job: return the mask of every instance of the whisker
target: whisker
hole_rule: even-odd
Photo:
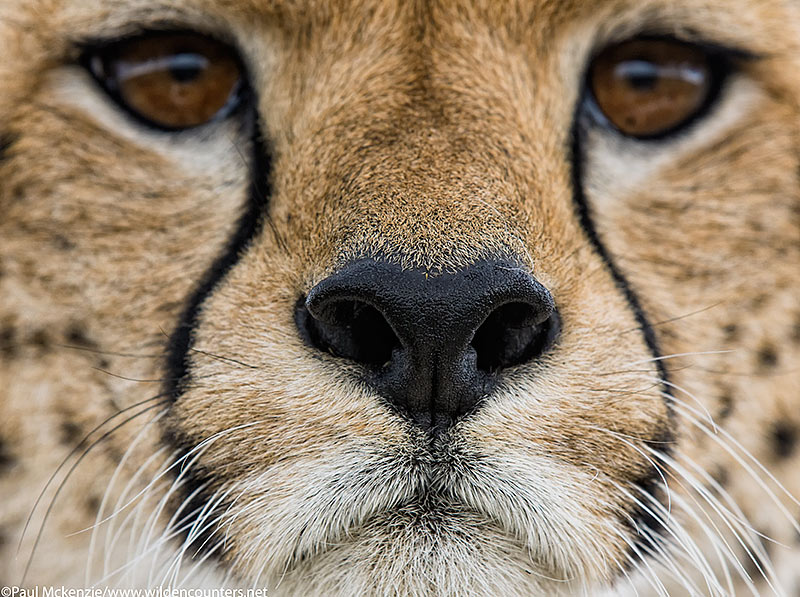
[[[92,531],[90,539],[87,561],[87,566],[85,572],[85,583],[87,587],[91,576],[91,572],[93,557],[97,539],[96,529],[102,523],[98,521],[101,517],[110,496],[112,488],[114,487],[125,463],[150,426],[166,413],[165,409],[144,425],[121,458],[114,471],[108,483],[99,507],[95,517],[95,524],[89,527]],[[85,529],[72,534],[83,533]],[[163,448],[156,453],[162,452]],[[151,460],[149,458],[145,464]]]
[[[168,380],[166,378],[161,378],[147,379],[135,378],[129,377],[114,373],[106,369],[97,366],[93,366],[92,369],[100,372],[115,378],[120,379],[127,381],[142,383],[162,383]]]
[[[751,528],[749,523],[742,524],[724,505],[676,462],[662,455],[663,459],[670,460],[669,466],[690,484],[691,488],[705,500],[718,516],[734,537],[739,545],[743,548],[746,555],[753,563],[767,583],[772,587],[771,578],[776,578],[775,572],[769,564],[769,558],[762,546],[751,538]],[[732,554],[732,549],[724,539],[723,535],[706,514],[717,533],[716,534],[725,544]],[[767,568],[765,573],[760,562],[764,562]],[[673,476],[677,483],[682,485],[681,481]],[[706,511],[698,504],[704,512]],[[692,495],[687,491],[687,495]],[[740,528],[734,528],[734,525]]]
[[[214,359],[239,365],[247,368],[254,369],[259,369],[259,367],[255,365],[252,365],[240,360],[215,354],[210,352],[192,347],[189,347],[191,351],[207,356]]]
[[[174,527],[168,526],[159,539],[147,551],[140,554],[136,557],[128,560],[121,566],[109,572],[104,572],[104,576],[91,586],[96,587],[106,584],[110,579],[134,566],[147,556],[149,552],[156,548],[160,549],[163,544],[173,539],[190,527],[192,523],[187,523]],[[172,516],[175,520],[182,512],[182,507]],[[148,586],[152,586],[152,576],[148,581]],[[151,566],[155,565],[155,561],[152,561]],[[200,491],[199,487],[196,491]]]
[[[103,350],[85,346],[57,343],[53,343],[53,346],[79,351],[92,353],[104,356],[111,356],[131,358],[154,359],[165,357],[165,353],[138,353],[122,352]]]
[[[678,497],[675,504],[692,519],[705,534],[710,541],[726,578],[727,583],[732,593],[732,582],[728,568],[727,562],[731,561],[738,567],[740,574],[745,572],[729,543],[725,541],[717,526],[713,522],[701,504],[692,496],[692,501],[709,521],[713,530],[700,518],[693,508],[689,508],[687,502],[682,498]],[[694,561],[705,562],[705,571],[702,571],[708,582],[708,578],[716,578],[709,564],[702,555],[702,551],[698,548],[692,550],[692,554],[688,554]],[[670,475],[683,490],[691,497],[683,484],[670,471]],[[659,508],[657,501],[642,491],[646,498],[654,504],[657,509]],[[695,541],[687,533],[686,538],[696,547]],[[673,513],[667,513],[670,519],[675,520]],[[741,540],[736,532],[732,530],[740,544]],[[691,486],[695,485],[694,481],[687,479]],[[724,553],[720,548],[724,546]],[[725,595],[724,591],[719,594]]]
[[[800,534],[800,527],[791,515],[767,486],[762,479],[744,459],[742,455],[748,459],[776,485],[795,505],[800,506],[800,501],[783,486],[766,467],[761,464],[744,446],[722,427],[717,427],[715,434],[689,413],[698,414],[690,406],[676,402],[675,407],[688,412],[681,413],[688,419],[693,419],[697,427],[707,432],[707,436],[720,445],[739,463],[771,498],[791,523],[795,530]],[[730,444],[741,451],[741,455],[733,451]],[[724,443],[719,436],[725,437]]]
[[[630,447],[636,451],[647,460],[660,477],[667,495],[667,510],[669,510],[671,505],[671,493],[662,469],[642,448],[640,448],[621,434],[603,427],[598,427],[592,426],[591,429],[609,434]]]
[[[192,522],[191,526],[187,532],[186,537],[181,547],[174,558],[172,564],[166,571],[162,577],[162,583],[171,576],[172,581],[167,584],[172,587],[179,577],[181,564],[184,556],[197,537],[217,523],[216,517],[207,523],[206,519],[213,515],[214,511],[226,496],[226,492],[218,492],[206,501],[196,519]]]
[[[202,455],[206,449],[216,441],[235,431],[259,424],[261,420],[231,427],[216,433],[200,442],[190,450],[175,460],[161,471],[140,491],[123,505],[119,507],[111,514],[92,527],[96,527],[113,518],[145,494],[152,491],[153,486],[168,473],[174,469],[179,471],[177,478],[173,481],[167,493],[162,500],[157,510],[162,510],[170,493],[174,492],[181,484],[186,474]],[[182,505],[176,512],[173,519],[184,509]],[[113,574],[117,573],[123,568],[119,568]],[[151,524],[156,524],[154,519]],[[109,578],[108,574],[103,578]],[[117,540],[113,538],[112,543]],[[171,520],[170,525],[174,524]]]
[[[106,369],[94,366],[90,368],[115,378],[140,383],[163,383],[169,381],[175,381],[176,378],[167,377],[146,379],[129,377],[114,373]],[[219,373],[213,373],[201,376],[196,376],[192,379],[209,379],[221,374]]]
[[[661,326],[688,318],[705,312],[724,304],[724,301],[719,301],[706,307],[681,315],[667,319],[649,323],[651,327],[656,327]],[[627,334],[633,332],[640,332],[641,328],[637,326],[637,327],[627,329],[620,332],[620,335]]]
[[[277,243],[283,252],[288,255],[290,252],[287,243],[279,231],[275,223],[269,210],[265,210],[262,216],[270,229]],[[239,145],[234,138],[229,136],[229,140],[232,146],[236,151],[243,164],[250,172],[253,167],[251,160],[247,159]],[[251,185],[251,192],[256,192],[260,201],[265,204],[269,198],[268,194],[264,186],[265,182],[260,185],[257,184]],[[254,138],[251,142],[255,142]],[[259,174],[255,174],[257,177]]]
[[[56,490],[45,513],[23,573],[21,583],[24,583],[28,573],[36,551],[40,542],[46,523],[54,507],[56,501],[70,476],[92,449],[108,438],[115,432],[128,423],[152,410],[169,402],[169,400],[163,400],[149,406],[118,424],[104,434],[87,447],[77,460],[68,471]],[[27,523],[23,531],[23,536],[27,527]],[[38,498],[34,507],[39,504]],[[144,403],[152,401],[151,398]]]
[[[670,597],[663,583],[653,569],[647,557],[635,543],[623,533],[617,530],[611,531],[620,538],[629,548],[629,552],[625,556],[628,561],[641,572],[648,583],[658,595],[665,597]],[[634,559],[631,555],[636,556]]]
[[[676,353],[675,354],[663,355],[629,363],[628,366],[632,366],[655,362],[679,358],[695,356],[699,356],[721,354],[727,354],[737,352],[734,348],[727,350],[703,351],[694,352]]]
[[[117,499],[115,506],[116,509],[114,513],[104,518],[99,522],[79,531],[72,533],[67,536],[72,536],[92,530],[116,517],[132,503],[136,498],[128,502],[125,506],[121,507],[119,505],[126,497],[131,489],[145,470],[166,451],[166,448],[162,448],[151,454],[137,469],[128,481]],[[116,483],[117,473],[122,469],[138,443],[143,438],[149,427],[160,418],[165,415],[167,411],[163,410],[158,415],[148,422],[136,436],[117,465],[113,482],[108,484],[107,493]],[[108,525],[106,532],[106,557],[110,556],[111,549],[109,546],[114,544],[116,540],[112,535],[113,525]]]
[[[662,384],[672,388],[684,394],[693,400],[703,411],[706,419],[715,433],[717,432],[718,427],[711,414],[702,402],[695,395],[684,388],[670,381],[661,379],[660,381]],[[667,400],[671,402],[677,402],[678,400],[672,393],[662,392],[662,396]],[[679,401],[681,402],[685,404],[685,401]]]
[[[158,399],[163,398],[166,394],[162,393],[129,406],[108,417],[87,433],[62,461],[50,477],[44,487],[39,494],[26,520],[17,548],[17,554],[19,554],[20,549],[30,523],[35,512],[45,493],[56,477],[66,464],[87,442],[90,437],[100,429],[114,419],[127,412],[133,409]]]
[[[201,456],[203,449],[208,447],[215,441],[231,432],[246,428],[261,423],[261,421],[253,422],[229,428],[215,434],[204,440],[161,472],[144,488],[123,506],[101,521],[100,525],[113,517],[126,508],[138,498],[150,489],[151,485],[158,481],[171,470],[180,464],[180,475],[184,475],[193,464]],[[189,466],[186,466],[186,460],[193,455],[195,456]],[[93,528],[89,526],[86,530]]]

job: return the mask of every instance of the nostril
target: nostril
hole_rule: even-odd
[[[299,333],[309,346],[365,366],[357,374],[392,407],[411,421],[429,429],[443,429],[476,408],[491,392],[501,378],[500,370],[535,359],[555,343],[560,326],[552,294],[524,268],[508,261],[480,261],[459,270],[431,275],[425,270],[403,268],[400,264],[368,258],[349,262],[316,284],[296,305],[295,319]]]
[[[492,311],[476,331],[470,344],[477,352],[477,369],[486,372],[494,372],[500,369],[520,364],[536,358],[551,348],[557,338],[560,327],[560,321],[556,310],[544,313],[527,303],[511,302],[502,305]]]
[[[308,342],[320,350],[373,367],[379,367],[391,360],[392,352],[401,346],[400,341],[383,315],[372,305],[356,299],[341,299],[329,300],[313,306],[313,313],[309,310],[306,299],[301,299],[297,305],[295,317],[297,325]]]

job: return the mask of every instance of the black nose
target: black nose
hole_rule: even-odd
[[[423,427],[440,429],[448,426],[459,417],[472,411],[492,390],[502,369],[526,362],[540,355],[554,343],[559,329],[559,321],[551,294],[520,266],[504,261],[479,262],[459,271],[431,276],[420,270],[404,270],[396,264],[363,258],[350,263],[318,284],[298,306],[296,314],[297,326],[306,340],[319,349],[365,365],[365,380],[400,412]]]

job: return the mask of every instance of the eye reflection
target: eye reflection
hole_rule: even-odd
[[[674,129],[692,118],[706,103],[711,93],[714,76],[709,58],[704,51],[694,46],[674,41],[656,40],[633,40],[607,48],[593,62],[590,72],[590,85],[595,102],[610,123],[625,135],[642,138],[662,134]]]
[[[202,35],[187,33],[161,33],[147,35],[115,43],[92,53],[88,62],[91,71],[109,93],[121,104],[133,113],[158,127],[174,130],[198,126],[229,113],[237,102],[242,76],[240,65],[235,53],[227,46]]]

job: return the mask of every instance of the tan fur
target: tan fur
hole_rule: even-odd
[[[4,0],[0,19],[0,205],[0,584],[264,585],[275,595],[552,595],[556,594],[791,595],[799,589],[800,452],[790,440],[800,432],[800,5],[787,0],[398,1],[112,0]],[[543,359],[511,369],[491,400],[449,432],[452,476],[436,480],[432,507],[414,504],[426,470],[424,438],[353,376],[354,366],[304,345],[292,320],[296,300],[350,258],[378,253],[434,276],[491,255],[514,255],[551,291],[565,324],[558,346]],[[203,304],[190,355],[192,383],[176,402],[154,400],[121,414],[89,438],[96,439],[141,410],[143,414],[114,430],[75,467],[54,499],[76,456],[46,482],[94,425],[164,391],[166,344],[189,297],[230,237],[248,195],[250,139],[237,119],[172,136],[148,130],[122,114],[76,64],[74,42],[166,23],[215,34],[239,46],[251,74],[272,164],[269,222]],[[659,373],[632,309],[579,223],[572,196],[570,134],[586,61],[593,50],[644,31],[703,38],[754,53],[710,114],[684,137],[646,147],[590,132],[582,158],[585,190],[600,239],[642,303],[671,376],[673,401],[663,396]],[[207,494],[224,506],[217,523],[219,550],[205,561],[193,546],[180,556],[182,536],[162,540],[182,499],[182,470],[213,471]],[[625,521],[638,499],[669,522],[662,553],[636,554],[636,533]],[[667,486],[650,502],[634,488],[656,461]],[[200,447],[181,463],[168,433]],[[670,456],[659,460],[660,441],[669,441]]]

